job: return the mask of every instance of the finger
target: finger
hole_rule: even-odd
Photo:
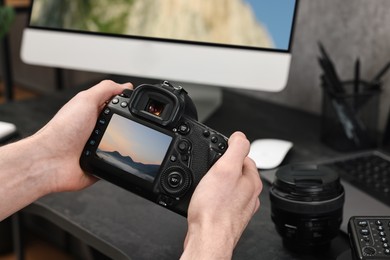
[[[109,80],[105,80],[86,91],[90,94],[90,98],[94,100],[93,101],[99,103],[97,104],[102,104],[112,97],[113,96],[117,95],[123,92],[124,89],[132,89],[132,86],[133,87],[131,83],[119,84]]]
[[[258,211],[258,210],[260,206],[260,201],[258,197],[257,197],[255,202],[255,206],[253,212],[252,216],[253,215]]]
[[[254,162],[248,157],[247,157],[244,162],[243,173],[243,178],[246,178],[248,181],[252,186],[249,190],[251,190],[251,196],[253,201],[250,203],[252,206],[252,215],[256,213],[260,206],[260,202],[259,197],[263,187],[259,173],[256,167]]]
[[[248,178],[250,178],[252,183],[255,185],[255,191],[257,197],[261,192],[263,187],[259,172],[254,161],[251,158],[247,157],[246,157],[244,162],[243,169],[243,175],[248,176]]]
[[[223,156],[219,159],[218,163],[223,164],[228,164],[231,169],[232,167],[232,171],[236,172],[241,174],[244,161],[247,156],[249,152],[249,142],[244,134],[240,132],[235,132],[237,133],[232,134],[230,138],[229,139],[229,146],[227,150]]]
[[[129,82],[124,83],[120,84],[126,88],[133,89],[133,84]]]

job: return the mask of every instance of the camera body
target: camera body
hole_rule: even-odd
[[[202,124],[197,121],[197,114],[195,106],[185,90],[179,86],[173,86],[165,80],[162,84],[153,85],[143,84],[132,90],[126,90],[120,95],[113,97],[107,104],[99,116],[95,128],[86,144],[80,159],[80,166],[87,172],[132,192],[186,217],[189,203],[196,186],[211,167],[224,153],[228,146],[226,137]]]

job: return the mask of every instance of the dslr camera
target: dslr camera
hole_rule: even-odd
[[[184,89],[179,86],[175,86],[165,81],[156,85],[143,84],[132,90],[125,90],[122,94],[115,96],[108,102],[98,118],[96,125],[84,149],[80,159],[80,166],[87,172],[123,188],[186,217],[189,203],[196,186],[214,163],[224,154],[228,145],[226,137],[197,121],[197,112],[194,104]]]

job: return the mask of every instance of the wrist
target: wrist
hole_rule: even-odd
[[[181,258],[182,260],[195,259],[231,259],[232,257],[233,250],[235,246],[235,240],[231,234],[225,228],[217,227],[211,223],[204,225],[191,224],[189,226],[185,243],[185,246],[183,254]]]
[[[10,144],[0,148],[0,182],[2,186],[0,189],[0,196],[6,199],[12,203],[5,203],[0,209],[0,221],[20,209],[26,206],[41,197],[51,192],[52,188],[50,178],[48,178],[49,166],[49,161],[43,156],[42,151],[34,137],[30,137],[15,143]]]
[[[42,146],[42,141],[35,134],[14,144],[16,146],[11,148],[18,150],[17,156],[14,161],[14,169],[15,173],[19,175],[25,179],[22,185],[31,185],[31,189],[35,190],[35,194],[36,199],[45,195],[53,191],[53,182],[51,177],[54,172],[53,165],[51,156],[49,151]]]

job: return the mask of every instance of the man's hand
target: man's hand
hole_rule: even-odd
[[[50,176],[53,182],[51,186],[51,192],[78,190],[90,185],[96,181],[95,178],[84,173],[80,167],[79,160],[84,146],[92,132],[98,117],[106,102],[114,96],[120,94],[125,88],[132,88],[131,83],[119,84],[106,79],[90,89],[80,92],[65,105],[53,118],[50,122],[37,133],[34,137],[41,140],[40,144],[47,151],[48,161],[51,165],[52,172]]]
[[[79,160],[84,146],[93,130],[100,112],[108,100],[113,96],[119,94],[126,88],[132,88],[132,84],[118,84],[111,81],[104,81],[85,91],[81,92],[68,102],[53,118],[50,122],[35,134],[18,142],[0,147],[0,197],[7,198],[8,203],[3,203],[0,209],[0,221],[39,198],[51,192],[78,190],[88,186],[95,182],[95,178],[83,172],[80,167]]]
[[[232,135],[229,140],[229,147],[225,154],[221,157],[203,178],[197,187],[193,195],[189,206],[188,215],[188,231],[184,246],[185,249],[181,259],[231,259],[233,250],[243,231],[256,211],[258,210],[260,203],[258,197],[262,189],[262,185],[257,168],[252,160],[247,157],[250,145],[244,134],[237,132]]]

